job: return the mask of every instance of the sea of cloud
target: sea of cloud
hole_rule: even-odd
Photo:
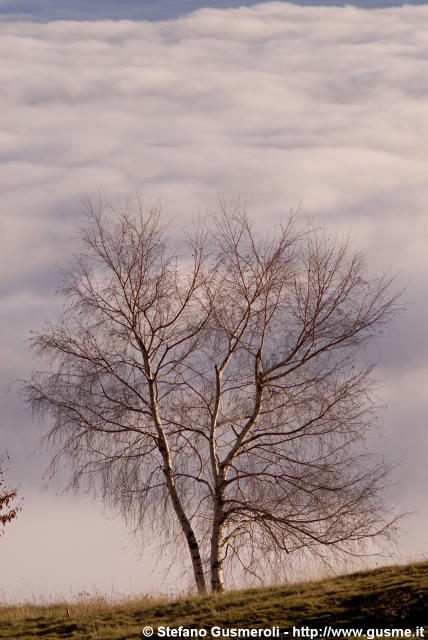
[[[368,11],[356,8],[306,7],[275,2],[227,10],[203,9],[182,18],[168,21],[0,22],[0,97],[2,120],[0,135],[0,298],[0,360],[2,440],[14,459],[9,474],[52,519],[48,532],[52,547],[57,549],[62,533],[55,529],[52,500],[36,493],[47,454],[31,455],[39,438],[15,396],[13,379],[27,376],[32,364],[24,341],[29,331],[60,306],[52,295],[57,282],[56,268],[73,252],[72,236],[82,216],[81,192],[102,189],[108,198],[140,192],[148,204],[160,198],[168,215],[185,228],[198,213],[216,209],[219,197],[243,199],[251,216],[270,227],[293,207],[302,206],[302,214],[338,233],[351,231],[355,247],[366,251],[374,271],[385,268],[399,273],[399,283],[407,286],[408,311],[383,343],[380,370],[384,380],[385,434],[382,446],[388,454],[402,456],[401,479],[393,494],[401,509],[422,511],[420,518],[400,543],[403,556],[425,552],[422,531],[428,522],[426,510],[427,380],[426,303],[428,168],[428,41],[426,37],[427,5]],[[34,518],[14,524],[0,544],[12,554],[37,525],[36,508],[31,507]],[[64,501],[57,504],[71,535],[84,542],[85,520],[68,517]],[[35,566],[25,579],[29,585],[39,572]]]

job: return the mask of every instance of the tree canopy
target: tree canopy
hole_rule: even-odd
[[[160,541],[187,545],[198,591],[225,589],[224,573],[263,575],[269,565],[286,566],[294,552],[319,555],[364,553],[365,544],[389,535],[394,519],[383,506],[382,489],[389,466],[365,450],[366,434],[373,424],[373,381],[369,345],[383,332],[398,311],[398,298],[389,276],[369,277],[363,255],[351,251],[350,243],[299,223],[292,215],[270,234],[259,234],[243,210],[223,207],[216,216],[208,216],[180,241],[171,233],[157,208],[147,209],[139,202],[110,209],[101,201],[96,205],[88,201],[88,222],[81,234],[81,248],[64,277],[60,292],[66,305],[61,318],[32,335],[33,350],[46,361],[45,369],[34,373],[24,390],[35,415],[52,420],[48,438],[55,450],[53,468],[65,459],[72,470],[71,486],[100,488],[105,499],[145,532],[150,527]]]

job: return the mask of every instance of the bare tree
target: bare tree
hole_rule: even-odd
[[[373,421],[372,366],[367,363],[367,345],[383,331],[399,308],[388,277],[368,278],[363,256],[351,254],[349,243],[298,225],[292,217],[270,237],[259,237],[244,212],[223,207],[218,216],[209,218],[181,245],[172,241],[157,209],[146,211],[140,203],[108,211],[101,201],[96,207],[88,201],[89,223],[81,233],[82,249],[66,275],[61,291],[67,307],[60,321],[33,335],[32,347],[49,365],[46,371],[36,372],[25,388],[26,398],[36,415],[53,420],[48,437],[56,449],[52,470],[64,457],[73,468],[71,487],[102,487],[103,497],[142,527],[150,523],[164,541],[187,540],[197,589],[203,593],[209,575],[213,591],[224,590],[224,568],[256,574],[267,561],[287,564],[289,553],[358,553],[365,542],[389,535],[392,519],[382,506],[381,489],[388,467],[365,451],[365,436]]]
[[[21,509],[20,504],[12,506],[17,497],[17,490],[7,486],[4,476],[3,466],[8,457],[7,452],[0,457],[0,536],[3,535],[5,526],[17,517],[18,513]]]

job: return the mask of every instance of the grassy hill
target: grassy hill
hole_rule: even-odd
[[[400,629],[414,629],[426,625],[424,636],[428,636],[428,562],[404,566],[388,567],[320,581],[233,592],[221,595],[187,598],[174,601],[142,599],[113,604],[98,600],[82,604],[68,605],[64,603],[48,606],[32,606],[0,607],[0,638],[23,640],[38,638],[53,640],[68,638],[84,640],[124,640],[141,639],[143,627],[150,625],[156,630],[159,626],[203,628],[218,626],[224,628],[269,628],[273,626],[280,628],[279,637],[293,639],[293,628],[309,627],[318,630],[318,639],[322,637],[324,626],[347,629],[351,628]],[[311,637],[304,630],[299,637]]]

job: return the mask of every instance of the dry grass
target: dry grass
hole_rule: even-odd
[[[320,581],[233,592],[214,596],[181,598],[177,600],[143,598],[111,603],[100,597],[75,604],[60,603],[48,606],[25,605],[0,608],[0,637],[17,640],[70,638],[84,640],[129,640],[142,638],[142,629],[146,624],[156,628],[161,625],[207,628],[216,625],[223,627],[268,627],[275,625],[285,629],[305,625],[319,627],[328,624],[339,627],[359,626],[374,627],[414,627],[428,624],[428,562],[403,566],[389,567]]]

